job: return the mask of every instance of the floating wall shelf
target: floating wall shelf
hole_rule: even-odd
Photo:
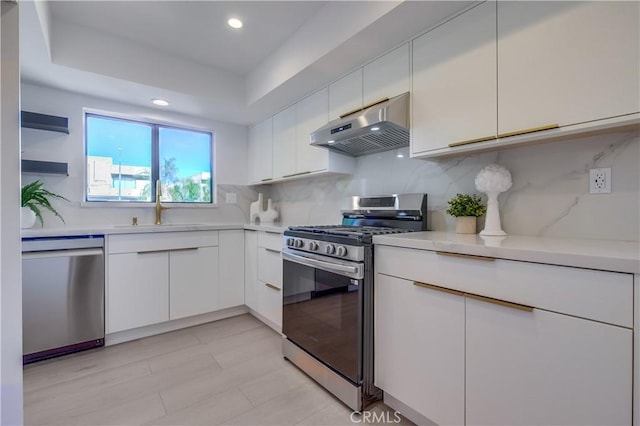
[[[68,122],[68,118],[25,111],[21,111],[21,127],[59,132],[69,134]]]
[[[23,159],[21,162],[21,172],[24,173],[51,174],[63,175],[68,176],[68,163],[54,162],[47,161],[27,160]]]

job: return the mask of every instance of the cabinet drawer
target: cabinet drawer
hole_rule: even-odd
[[[272,322],[279,328],[282,326],[282,293],[281,289],[273,286],[269,283],[262,282],[258,281],[258,311],[265,317]]]
[[[281,251],[283,244],[282,238],[282,234],[278,233],[268,232],[264,232],[260,231],[262,232],[258,232],[258,247],[268,248],[274,250]]]
[[[271,284],[279,288],[282,288],[282,276],[283,274],[281,253],[278,251],[273,251],[273,249],[260,247],[258,250],[258,279],[265,283]]]
[[[201,231],[197,232],[189,231],[184,232],[166,232],[114,235],[108,236],[108,240],[107,249],[109,254],[139,252],[164,250],[199,247],[218,246],[218,231]]]
[[[452,256],[431,251],[381,246],[376,246],[376,272],[429,284],[533,307],[595,320],[631,328],[633,324],[633,276],[628,274],[499,259]]]

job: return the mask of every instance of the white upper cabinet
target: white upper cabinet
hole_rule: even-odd
[[[363,101],[363,70],[361,68],[329,85],[329,121],[337,119],[344,114],[355,109],[362,107]]]
[[[294,105],[273,116],[273,178],[287,177],[287,175],[292,175],[296,173],[296,106]]]
[[[406,43],[363,67],[363,104],[366,105],[381,99],[393,97],[409,91],[410,58],[409,43]]]
[[[353,158],[323,148],[310,146],[310,134],[328,123],[329,89],[324,88],[282,111],[271,118],[252,127],[250,133],[249,156],[251,160],[250,169],[250,183],[260,183],[286,180],[302,176],[334,173],[339,174],[351,174],[356,166]],[[361,90],[360,97],[358,102],[361,102]]]
[[[640,13],[640,3],[617,1],[587,2],[498,2],[498,134],[522,132],[528,129],[556,124],[563,126],[613,117],[640,111],[639,79],[640,57],[638,17]]]
[[[296,105],[296,173],[310,172],[327,169],[329,153],[327,149],[316,147],[310,145],[310,134],[322,126],[328,123],[328,89],[324,88],[300,101]]]
[[[249,181],[252,183],[258,183],[268,181],[273,178],[273,163],[272,119],[271,117],[251,127],[249,137],[249,155],[250,159],[249,170],[250,176]]]
[[[496,43],[496,2],[486,2],[470,10],[413,41],[411,148],[412,156],[429,151],[447,147],[451,144],[480,139],[496,138],[497,104]],[[527,84],[521,79],[520,84]]]

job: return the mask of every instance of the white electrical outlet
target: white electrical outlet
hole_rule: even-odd
[[[589,191],[591,194],[602,193],[611,193],[611,168],[599,168],[595,169],[590,169],[589,178]]]
[[[236,204],[237,202],[237,197],[236,193],[226,193],[226,203],[229,204]]]

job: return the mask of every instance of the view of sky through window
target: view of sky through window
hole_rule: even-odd
[[[155,200],[155,179],[159,178],[162,183],[162,201],[186,203],[211,203],[213,182],[212,151],[212,137],[210,133],[95,115],[87,114],[86,121],[87,197],[87,201],[148,202]],[[159,153],[154,164],[154,152]]]

